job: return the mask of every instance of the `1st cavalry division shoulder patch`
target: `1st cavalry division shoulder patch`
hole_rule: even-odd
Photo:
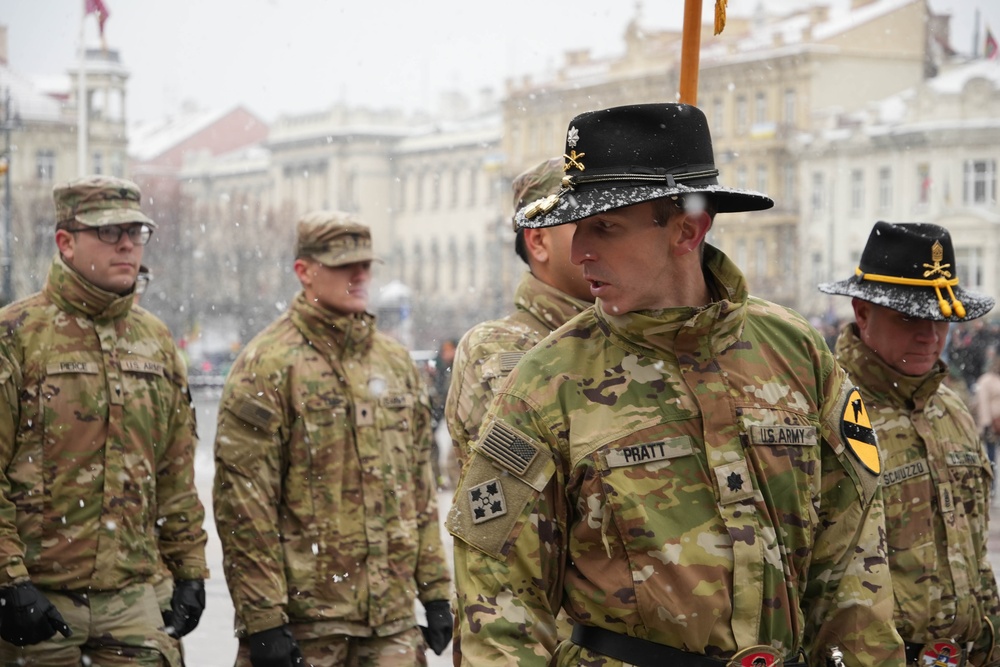
[[[881,465],[876,436],[859,390],[855,387],[851,390],[845,403],[841,423],[841,432],[848,450],[868,471],[875,475],[881,475]]]

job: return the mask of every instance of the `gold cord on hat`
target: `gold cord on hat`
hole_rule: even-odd
[[[858,267],[855,274],[862,280],[909,286],[931,287],[935,289],[939,307],[944,317],[950,317],[953,313],[960,318],[964,318],[966,314],[964,306],[954,293],[951,287],[959,285],[959,279],[942,277],[931,279],[916,279],[865,273]],[[946,289],[952,304],[950,305],[943,297],[941,292],[942,288]],[[925,271],[925,275],[933,274],[934,270]],[[950,277],[950,272],[944,271],[938,271],[946,275]]]

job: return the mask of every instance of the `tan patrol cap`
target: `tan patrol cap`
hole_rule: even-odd
[[[359,262],[378,260],[373,254],[370,230],[366,225],[361,224],[357,217],[349,213],[333,211],[316,211],[304,215],[297,223],[296,258],[311,258],[328,267],[336,267]]]
[[[139,187],[133,181],[107,176],[88,176],[54,186],[53,195],[57,224],[75,221],[91,227],[132,223],[144,223],[155,228],[157,224],[141,211],[141,195]]]
[[[564,170],[562,157],[554,157],[540,163],[516,176],[512,182],[513,200],[513,208],[515,215],[523,207],[537,200],[560,191]],[[513,226],[514,232],[518,230],[516,222]]]

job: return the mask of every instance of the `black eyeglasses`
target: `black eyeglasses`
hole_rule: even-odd
[[[66,230],[72,233],[83,232],[95,232],[100,241],[109,244],[117,244],[120,240],[123,234],[127,233],[131,241],[136,245],[143,246],[148,243],[152,235],[153,229],[148,225],[142,223],[126,227],[121,225],[110,225],[94,227],[86,227],[70,229]]]

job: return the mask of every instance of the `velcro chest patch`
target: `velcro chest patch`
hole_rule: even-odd
[[[123,371],[131,373],[148,374],[157,375],[163,377],[165,373],[163,364],[152,360],[139,358],[129,358],[121,361],[121,367]]]
[[[667,440],[626,446],[608,451],[605,455],[606,461],[609,468],[632,466],[677,458],[693,454],[693,442],[691,437],[684,436]]]
[[[272,433],[277,429],[278,421],[277,414],[266,405],[248,396],[242,396],[234,399],[228,407],[229,411],[242,421],[251,426]]]
[[[46,371],[47,375],[52,375],[72,373],[83,374],[98,374],[100,369],[97,362],[91,362],[67,360],[49,363],[46,367]]]

